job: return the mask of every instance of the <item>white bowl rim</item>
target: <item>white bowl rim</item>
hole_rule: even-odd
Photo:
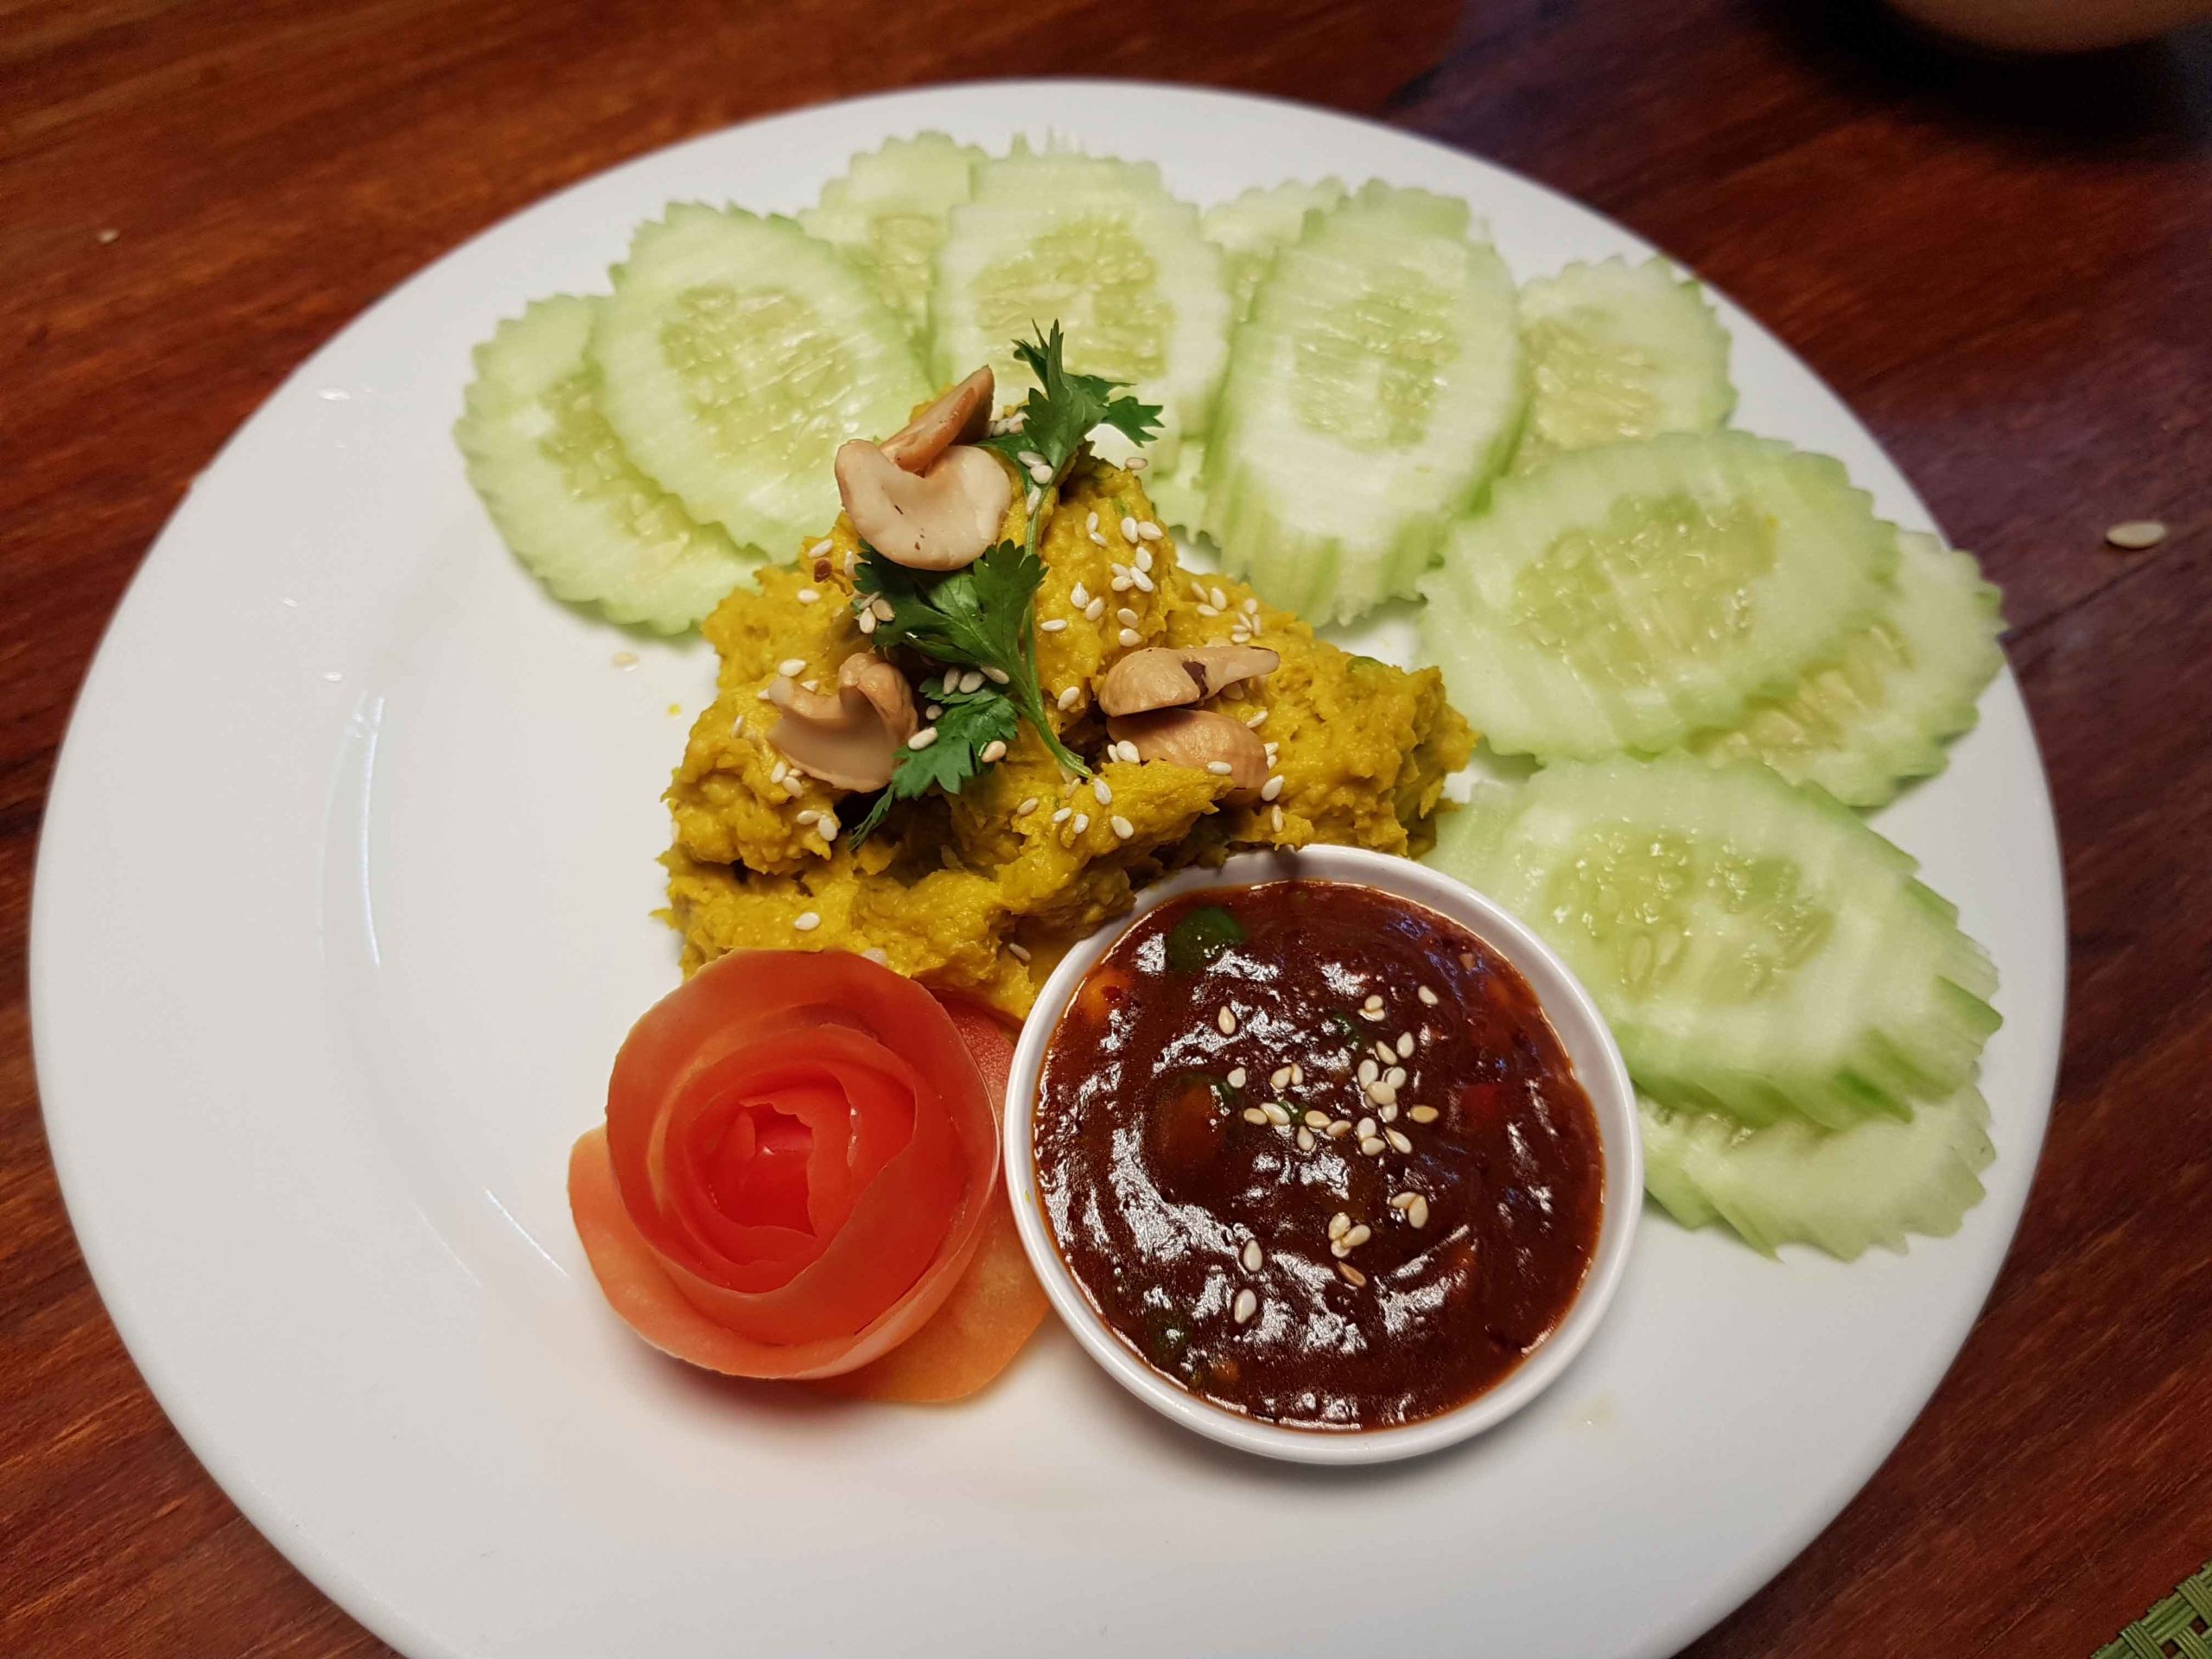
[[[1020,1241],[1056,1312],[1088,1353],[1125,1388],[1168,1418],[1220,1444],[1284,1461],[1338,1465],[1393,1461],[1435,1451],[1479,1434],[1521,1410],[1565,1371],[1599,1325],[1624,1274],[1643,1207],[1643,1145],[1634,1092],[1620,1052],[1592,997],[1549,947],[1496,901],[1440,871],[1400,856],[1345,846],[1237,853],[1216,868],[1195,867],[1142,891],[1131,912],[1109,920],[1065,955],[1047,980],[1021,1032],[1007,1081],[1003,1170]],[[1044,1058],[1068,1000],[1096,960],[1137,921],[1158,906],[1197,890],[1249,887],[1295,879],[1367,886],[1417,903],[1467,927],[1523,975],[1573,1059],[1596,1116],[1605,1171],[1600,1235],[1581,1287],[1564,1319],[1523,1362],[1491,1389],[1440,1414],[1404,1426],[1352,1431],[1304,1429],[1254,1421],[1184,1389],[1138,1356],[1096,1311],[1063,1258],[1037,1189],[1031,1129]]]

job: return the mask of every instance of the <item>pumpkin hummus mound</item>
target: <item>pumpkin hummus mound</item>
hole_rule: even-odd
[[[727,598],[703,625],[721,658],[716,699],[697,719],[666,798],[674,815],[668,914],[683,936],[686,972],[736,948],[832,949],[873,954],[904,976],[975,995],[1011,1014],[1025,1015],[1057,957],[1103,921],[1130,908],[1135,890],[1173,869],[1244,849],[1334,842],[1414,855],[1431,843],[1444,778],[1469,760],[1473,734],[1446,701],[1437,670],[1409,672],[1341,650],[1229,577],[1182,572],[1171,539],[1125,542],[1124,519],[1148,525],[1154,512],[1135,474],[1086,459],[1038,509],[1051,513],[1039,545],[1046,573],[1035,601],[1038,674],[1060,740],[1093,766],[1096,781],[1069,779],[1029,728],[951,798],[937,792],[894,805],[876,831],[855,847],[838,816],[858,822],[861,802],[789,766],[766,739],[778,717],[766,694],[794,658],[804,664],[792,677],[833,688],[845,658],[872,648],[854,613],[853,563],[860,545],[846,519],[795,565],[768,569]],[[1245,644],[1279,653],[1274,672],[1228,687],[1205,706],[1255,727],[1271,750],[1269,799],[1202,767],[1114,758],[1096,691],[1108,669],[1135,648]],[[1019,502],[1007,513],[1010,537],[1026,532]]]

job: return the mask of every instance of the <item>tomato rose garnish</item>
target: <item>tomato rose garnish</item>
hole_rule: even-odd
[[[767,1378],[828,1377],[868,1366],[920,1330],[952,1293],[997,1211],[998,1122],[992,1096],[953,1018],[922,988],[855,955],[748,950],[715,960],[647,1012],[621,1046],[610,1082],[606,1126],[579,1139],[569,1162],[571,1209],[595,1274],[614,1310],[649,1343],[683,1360],[727,1374]]]

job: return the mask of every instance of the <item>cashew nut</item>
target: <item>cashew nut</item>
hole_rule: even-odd
[[[897,753],[918,727],[915,707],[906,677],[895,666],[869,652],[849,655],[840,666],[836,694],[810,692],[780,677],[769,686],[769,701],[783,713],[768,740],[796,768],[835,787],[855,791],[877,790],[889,782]]]
[[[1109,734],[1115,740],[1133,742],[1141,760],[1211,771],[1217,765],[1227,765],[1226,779],[1238,794],[1259,791],[1269,775],[1265,745],[1258,734],[1233,717],[1211,711],[1181,708],[1126,715],[1109,720]]]
[[[1103,675],[1098,687],[1098,704],[1109,717],[1197,703],[1238,681],[1268,675],[1278,666],[1281,659],[1274,651],[1255,646],[1210,646],[1189,649],[1152,647],[1134,651],[1118,659]]]
[[[975,372],[934,402],[905,428],[880,445],[883,452],[904,470],[923,474],[950,445],[970,443],[985,434],[989,423],[995,384],[992,371],[988,365]]]
[[[1012,484],[1003,463],[987,450],[959,444],[946,448],[918,475],[904,470],[875,444],[855,439],[841,446],[835,459],[835,472],[843,506],[856,532],[885,557],[908,568],[945,572],[969,565],[997,541],[1012,498]]]

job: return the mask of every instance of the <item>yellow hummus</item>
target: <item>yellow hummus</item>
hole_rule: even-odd
[[[1036,599],[1037,620],[1068,625],[1035,636],[1039,676],[1062,741],[1091,762],[1109,800],[1088,779],[1070,781],[1027,728],[1008,753],[949,799],[935,794],[896,806],[864,844],[823,836],[819,813],[860,817],[861,803],[785,766],[766,739],[779,715],[761,695],[791,658],[826,687],[846,657],[871,645],[856,626],[849,563],[859,546],[846,520],[795,565],[768,569],[725,600],[703,626],[721,659],[716,699],[696,720],[670,791],[676,842],[667,855],[671,922],[683,934],[686,971],[735,948],[810,948],[875,952],[902,975],[973,993],[1015,1015],[1025,1014],[1055,959],[1101,922],[1129,908],[1135,890],[1173,868],[1243,848],[1342,842],[1402,854],[1426,849],[1445,776],[1467,761],[1473,737],[1431,669],[1409,673],[1320,641],[1295,615],[1268,607],[1233,579],[1182,572],[1171,539],[1148,543],[1151,590],[1112,591],[1115,566],[1134,567],[1138,550],[1121,537],[1123,518],[1150,521],[1153,510],[1135,474],[1084,460],[1071,469],[1039,543],[1046,575]],[[1229,644],[1240,619],[1282,662],[1268,677],[1231,688],[1206,706],[1259,724],[1283,782],[1275,801],[1232,804],[1230,780],[1181,766],[1098,760],[1107,740],[1092,690],[1133,627],[1141,645]],[[1106,607],[1095,621],[1071,598],[1078,585]],[[1007,534],[1026,533],[1018,500]]]

